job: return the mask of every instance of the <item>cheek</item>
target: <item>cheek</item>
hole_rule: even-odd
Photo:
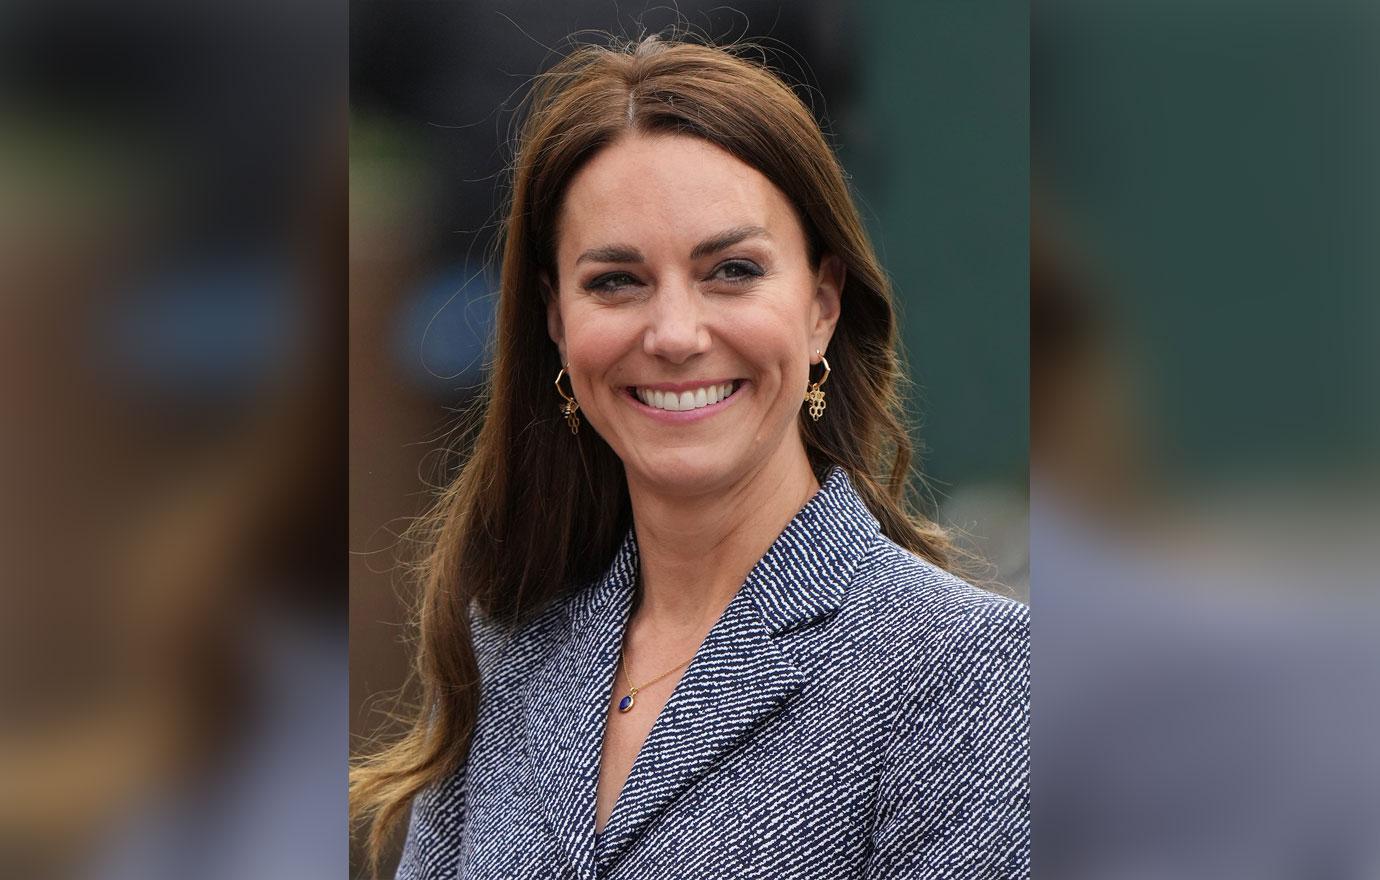
[[[571,371],[577,374],[581,383],[587,378],[604,377],[637,343],[637,328],[625,317],[609,312],[573,308],[567,310],[563,318],[567,356]]]
[[[755,366],[769,374],[791,373],[807,361],[808,334],[806,322],[796,304],[777,300],[749,309],[729,310],[721,324],[724,337]]]

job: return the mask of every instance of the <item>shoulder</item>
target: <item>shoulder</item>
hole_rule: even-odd
[[[999,652],[1029,648],[1029,609],[1023,602],[974,586],[878,534],[869,546],[849,588],[849,601],[859,612],[909,646],[934,650],[988,650]]]
[[[540,664],[568,627],[571,601],[578,591],[571,591],[560,596],[530,617],[516,625],[498,621],[472,606],[470,610],[470,626],[473,647],[482,682],[486,689],[506,677],[522,676],[536,664]]]
[[[464,812],[470,783],[469,763],[458,770],[428,786],[414,798],[400,862],[395,876],[396,880],[429,880],[436,877],[451,876],[465,822]],[[525,623],[516,627],[505,624],[485,614],[473,603],[469,609],[470,637],[480,675],[481,703],[507,691],[518,692],[507,685],[519,683],[551,639],[552,628],[563,625],[566,614],[564,603],[558,602],[547,608]]]
[[[1005,691],[1017,697],[1027,689],[1030,631],[1028,606],[1016,600],[975,586],[925,560],[879,534],[871,542],[847,592],[845,611],[865,638],[876,646],[883,669],[877,671],[899,688],[914,694],[919,690],[934,697],[965,682],[993,691]]]

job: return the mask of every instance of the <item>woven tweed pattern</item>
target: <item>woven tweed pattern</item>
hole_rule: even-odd
[[[651,729],[603,831],[596,835],[594,815],[601,745],[623,633],[631,607],[638,566],[636,535],[631,528],[601,579],[580,586],[514,633],[474,619],[483,686],[479,716],[466,768],[416,798],[398,880],[477,880],[491,878],[618,880],[914,878],[993,880],[1029,877],[1030,827],[1028,799],[1029,623],[1025,605],[970,586],[887,540],[842,468],[836,467],[763,556],[706,637]]]

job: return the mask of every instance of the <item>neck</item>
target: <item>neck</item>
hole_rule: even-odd
[[[680,634],[703,633],[716,620],[781,531],[818,490],[819,486],[802,447],[798,455],[765,464],[728,487],[695,496],[670,496],[629,476],[629,488],[640,558],[641,589],[634,613],[642,625],[671,639]]]

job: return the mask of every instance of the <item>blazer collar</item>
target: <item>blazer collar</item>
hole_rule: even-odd
[[[817,492],[777,537],[710,631],[653,726],[636,759],[604,831],[596,837],[594,811],[603,738],[616,667],[638,574],[636,533],[630,528],[603,577],[570,598],[569,629],[530,679],[524,694],[524,762],[553,832],[577,878],[592,880],[610,869],[665,810],[804,686],[803,675],[776,636],[828,616],[840,607],[857,564],[879,525],[839,466],[833,466]]]

